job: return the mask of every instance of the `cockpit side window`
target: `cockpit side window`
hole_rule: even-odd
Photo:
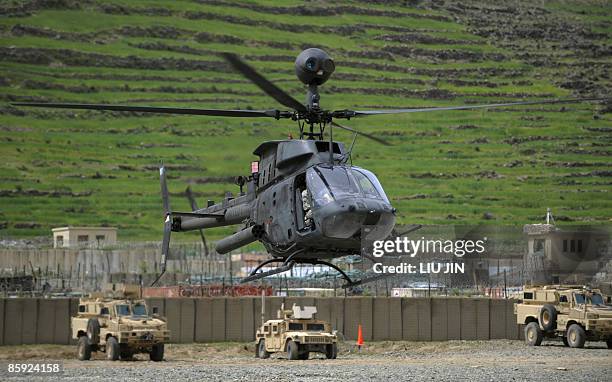
[[[375,189],[380,198],[381,198],[389,204],[389,200],[376,176],[371,172],[367,170],[357,167],[353,167],[353,174],[357,173],[362,174],[368,179],[371,184]],[[364,189],[364,193],[366,192]]]
[[[321,207],[333,201],[333,197],[326,185],[314,169],[310,168],[307,172],[307,185],[315,208],[316,207]]]
[[[353,169],[353,174],[363,193],[365,197],[376,198],[380,199],[381,197],[376,189],[370,180],[362,173],[358,170]]]

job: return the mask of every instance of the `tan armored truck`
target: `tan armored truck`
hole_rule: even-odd
[[[599,290],[578,286],[558,286],[524,287],[522,303],[515,304],[514,308],[517,318],[517,323],[525,325],[524,333],[526,344],[533,346],[539,346],[544,338],[553,338],[560,337],[565,345],[575,348],[582,348],[587,340],[592,341],[606,341],[608,348],[612,348],[612,308],[608,296],[603,296]]]
[[[271,353],[280,352],[286,352],[288,360],[308,360],[310,352],[317,352],[325,354],[328,359],[335,359],[337,355],[337,338],[336,331],[332,332],[330,324],[324,321],[315,319],[316,307],[307,306],[302,309],[294,304],[291,310],[278,310],[278,319],[266,321],[256,333],[256,356],[263,359],[270,357]]]
[[[105,352],[108,360],[129,359],[136,353],[148,353],[152,361],[162,361],[164,356],[164,343],[169,340],[169,333],[165,319],[156,315],[150,315],[144,299],[117,299],[98,297],[80,299],[77,315],[71,320],[72,336],[78,341],[77,354],[79,360],[90,360],[92,351],[100,351]]]

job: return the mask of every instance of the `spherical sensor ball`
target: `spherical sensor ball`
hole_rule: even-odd
[[[335,69],[335,66],[333,61],[325,51],[317,48],[310,48],[301,52],[296,59],[295,64],[295,69],[297,77],[305,84],[310,85],[320,85],[327,81]]]

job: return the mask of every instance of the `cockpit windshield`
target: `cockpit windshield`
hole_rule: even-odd
[[[323,166],[316,166],[308,170],[307,175],[307,181],[310,192],[313,198],[314,205],[318,207],[325,205],[335,199],[341,199],[348,196],[353,196],[378,199],[389,202],[386,195],[374,174],[367,170],[356,167],[334,166],[335,167]]]
[[[360,191],[355,182],[346,168],[338,166],[334,167],[316,167],[314,168],[317,173],[324,181],[335,198],[338,198],[345,195],[359,195]]]

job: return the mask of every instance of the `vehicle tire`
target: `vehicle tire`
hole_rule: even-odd
[[[329,359],[336,359],[338,350],[337,349],[337,344],[335,343],[331,344],[326,345],[326,358]]]
[[[565,347],[569,347],[569,343],[567,337],[568,336],[563,336],[562,339],[562,341]]]
[[[164,354],[164,344],[160,343],[158,344],[153,345],[151,352],[149,353],[150,359],[151,360],[155,362],[159,362],[163,360]]]
[[[298,351],[299,353],[298,345],[297,343],[291,340],[289,340],[286,347],[287,351],[287,358],[290,360],[297,360],[298,358]]]
[[[533,346],[539,346],[543,339],[543,334],[538,323],[536,322],[530,322],[524,329],[525,340],[528,345]]]
[[[569,326],[567,333],[567,338],[569,346],[573,348],[583,348],[586,340],[586,333],[584,329],[578,324],[573,324]]]
[[[258,344],[257,349],[257,356],[262,359],[266,359],[270,357],[270,353],[265,349],[265,340],[263,339],[261,339]]]
[[[298,358],[300,360],[308,360],[309,358],[309,352],[305,351],[306,352],[299,353]]]
[[[89,360],[91,359],[91,347],[87,336],[81,336],[78,341],[77,348],[77,358],[82,361]]]
[[[546,332],[556,329],[557,323],[557,310],[553,305],[549,304],[542,305],[539,315],[539,323],[542,329]]]
[[[612,339],[608,339],[606,342],[608,349],[612,349]]]
[[[91,345],[95,345],[99,344],[100,340],[100,326],[99,321],[95,318],[90,318],[87,323],[87,336],[89,340],[89,344]]]
[[[115,361],[119,359],[120,353],[119,343],[118,343],[116,338],[111,336],[107,339],[106,344],[106,351],[107,359],[111,361]]]

